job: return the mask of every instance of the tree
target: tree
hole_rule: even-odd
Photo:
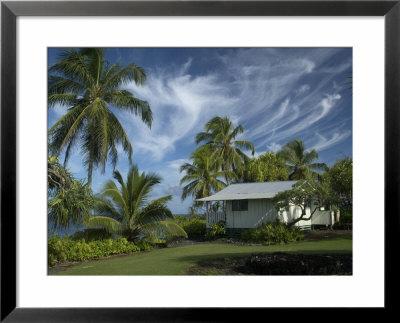
[[[327,180],[332,190],[333,195],[334,194],[339,205],[341,207],[351,208],[353,203],[352,204],[353,196],[353,161],[350,157],[346,157],[339,160],[330,168],[326,171],[324,175],[324,179]]]
[[[205,142],[204,146],[208,147],[212,152],[212,157],[223,160],[221,166],[223,171],[231,171],[235,170],[240,172],[243,167],[243,160],[248,156],[240,149],[246,149],[251,150],[253,156],[255,151],[252,143],[245,140],[235,140],[236,137],[244,131],[241,125],[234,127],[232,122],[226,117],[218,117],[218,115],[205,124],[205,132],[201,132],[196,135],[196,143]],[[229,185],[232,178],[228,172],[225,176],[227,184]]]
[[[91,187],[93,169],[101,164],[103,174],[109,155],[114,169],[118,160],[118,153],[117,146],[121,145],[131,161],[132,155],[132,147],[128,137],[118,119],[111,109],[112,108],[128,111],[140,116],[143,122],[150,127],[152,123],[152,112],[148,103],[137,98],[129,91],[120,89],[122,85],[132,82],[141,85],[145,82],[146,75],[143,69],[133,63],[122,68],[118,63],[111,65],[104,59],[104,50],[100,48],[86,48],[77,50],[73,49],[65,51],[61,56],[61,60],[49,68],[48,100],[49,108],[57,104],[69,107],[67,113],[54,124],[49,131],[52,153],[58,156],[65,150],[64,166],[67,162],[72,148],[79,143],[88,174],[88,183]]]
[[[318,159],[318,154],[315,150],[307,151],[304,146],[303,143],[300,139],[294,139],[284,145],[277,155],[285,160],[286,163],[289,168],[289,180],[298,180],[305,179],[309,177],[317,178],[321,175],[317,171],[325,170],[328,167],[323,163],[318,163],[314,162]]]
[[[59,162],[57,157],[51,156],[48,159],[48,213],[49,223],[55,228],[65,229],[72,225],[81,224],[85,218],[89,216],[94,203],[91,189],[81,181],[76,180]]]
[[[302,220],[306,221],[311,219],[314,214],[318,209],[333,204],[332,195],[328,185],[324,183],[320,183],[310,178],[298,181],[291,190],[284,191],[276,194],[273,200],[278,211],[284,210],[288,211],[291,206],[299,207],[301,210],[301,215],[297,218],[288,223],[288,226],[292,226],[296,223]],[[310,215],[307,217],[307,208],[310,208]]]
[[[209,196],[214,192],[216,192],[227,186],[220,178],[226,176],[234,177],[235,175],[232,171],[220,170],[222,161],[213,157],[206,147],[203,148],[194,152],[191,157],[193,163],[186,163],[180,167],[180,172],[187,172],[180,181],[180,186],[184,183],[189,183],[183,187],[182,196],[182,201],[191,195],[195,199],[203,198]],[[197,207],[198,203],[194,203]]]
[[[250,159],[245,162],[244,171],[242,172],[242,176],[241,180],[244,182],[258,182],[279,181],[283,181],[288,179],[288,168],[286,165],[284,160],[276,155],[274,152],[267,152],[257,158]]]
[[[119,185],[110,179],[104,186],[96,201],[96,215],[88,218],[85,222],[86,228],[102,228],[111,233],[116,234],[121,234],[130,241],[135,241],[143,237],[157,237],[161,230],[163,237],[180,236],[187,237],[186,233],[180,226],[173,222],[173,216],[170,210],[167,208],[166,203],[172,199],[172,195],[164,196],[149,202],[149,198],[154,186],[160,183],[161,179],[157,174],[153,173],[146,174],[144,171],[140,174],[136,165],[132,165],[128,172],[126,182],[123,179],[119,171],[114,171],[113,176]]]

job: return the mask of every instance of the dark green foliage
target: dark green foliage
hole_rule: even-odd
[[[72,224],[81,224],[84,219],[89,215],[94,203],[91,188],[82,181],[75,180],[67,169],[60,164],[57,157],[49,156],[48,159],[48,217],[54,228],[66,228]]]
[[[285,224],[277,220],[278,221],[263,224],[258,227],[254,229],[249,229],[241,233],[241,239],[250,242],[261,243],[265,245],[287,243],[297,241],[303,239],[303,233],[296,227],[289,227]]]
[[[150,241],[147,239],[140,239],[142,240],[138,240],[135,244],[140,250],[141,251],[148,251],[154,248],[154,244],[158,243],[155,241]]]
[[[87,243],[88,242],[96,240],[101,240],[110,239],[114,236],[112,234],[103,229],[84,229],[86,230],[76,232],[70,236],[71,240],[72,240],[76,241],[84,239]]]
[[[191,195],[195,199],[203,198],[226,187],[226,184],[220,179],[224,176],[228,176],[229,171],[220,170],[221,164],[221,159],[212,156],[212,152],[205,147],[201,147],[191,154],[190,158],[193,162],[183,164],[180,168],[180,173],[185,172],[185,176],[182,177],[180,181],[180,185],[187,183],[183,188],[182,193],[182,201]],[[203,203],[195,203],[196,206],[200,206]],[[233,175],[233,173],[229,175]]]
[[[99,240],[95,240],[88,242],[83,239],[77,241],[73,240],[69,237],[60,237],[57,235],[53,235],[48,240],[48,265],[53,266],[58,263],[68,261],[81,261],[95,259],[111,255],[120,254],[125,254],[150,249],[150,244],[144,242],[140,245],[136,245],[124,238]]]
[[[183,224],[183,228],[184,230],[187,234],[189,239],[198,238],[202,238],[205,236],[206,232],[206,220],[203,220],[196,218],[192,219],[190,219],[185,223]]]
[[[289,168],[289,180],[298,180],[305,179],[309,177],[315,178],[319,178],[320,174],[319,171],[327,170],[327,166],[323,163],[316,163],[315,161],[319,158],[318,153],[314,150],[308,151],[305,147],[303,143],[300,139],[294,139],[286,144],[282,147],[281,151],[278,152],[277,156],[285,160],[287,165]]]
[[[175,215],[174,216],[174,220],[178,225],[182,227],[189,222],[189,218],[185,216]]]
[[[210,228],[209,229],[206,234],[206,238],[207,240],[211,240],[216,239],[222,237],[226,235],[225,223],[223,221],[219,221],[221,222],[211,224]]]
[[[341,208],[341,212],[352,208],[352,175],[353,163],[351,158],[345,157],[346,158],[336,161],[334,165],[325,172],[324,176],[324,180],[327,180],[331,188],[333,194],[337,202],[336,204]]]
[[[223,117],[216,116],[206,123],[205,128],[205,132],[198,133],[196,136],[196,143],[198,144],[202,142],[205,144],[201,147],[207,147],[212,153],[212,157],[222,161],[221,169],[224,171],[232,171],[236,170],[240,172],[243,167],[243,161],[249,157],[241,150],[243,149],[250,150],[253,156],[255,152],[254,145],[250,142],[246,140],[238,140],[235,138],[244,132],[243,125],[234,126],[227,116]],[[237,177],[233,174],[226,173],[225,175],[226,183],[229,185],[232,178]]]
[[[340,223],[352,223],[352,207],[349,207],[345,208],[341,208],[340,211]]]
[[[54,156],[48,156],[48,190],[52,193],[64,189],[68,187],[72,184],[73,180],[72,176],[68,170],[60,164],[58,158]]]
[[[241,181],[246,182],[258,182],[279,181],[283,181],[288,180],[289,173],[289,169],[286,165],[284,159],[279,157],[273,152],[267,152],[257,158],[249,159],[245,159],[245,167],[241,177]]]
[[[101,228],[113,234],[122,235],[130,241],[135,242],[145,236],[153,239],[158,238],[187,237],[185,231],[173,221],[173,217],[171,212],[167,206],[167,202],[171,200],[172,196],[168,195],[154,200],[150,200],[150,195],[155,186],[161,182],[161,178],[155,173],[140,173],[136,165],[132,165],[128,172],[126,182],[118,170],[113,173],[116,182],[111,180],[106,183],[96,200],[96,215],[88,217],[83,224],[87,227],[96,229]]]

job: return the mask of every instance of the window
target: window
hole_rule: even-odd
[[[232,211],[247,211],[248,209],[248,200],[233,200],[232,203]]]

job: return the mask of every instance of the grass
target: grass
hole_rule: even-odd
[[[190,267],[200,261],[212,259],[217,259],[244,256],[256,253],[275,252],[305,253],[309,254],[344,253],[352,253],[352,237],[342,237],[323,240],[298,242],[285,245],[259,246],[236,245],[216,242],[212,243],[192,245],[173,248],[156,249],[149,252],[144,252],[131,255],[120,256],[107,259],[85,262],[71,267],[58,273],[58,275],[176,275],[185,274]]]

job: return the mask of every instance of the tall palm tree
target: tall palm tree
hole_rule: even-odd
[[[213,158],[204,146],[202,149],[198,149],[192,154],[191,158],[194,162],[190,163],[186,163],[180,167],[180,172],[187,172],[180,181],[180,186],[184,183],[189,183],[183,187],[182,197],[182,201],[191,195],[195,199],[203,198],[209,196],[214,192],[216,192],[227,186],[220,178],[227,176],[234,177],[235,175],[232,171],[220,170],[222,160]]]
[[[142,86],[146,78],[144,70],[133,63],[123,67],[116,63],[111,65],[104,59],[104,50],[100,48],[88,48],[77,50],[73,49],[65,51],[61,56],[61,60],[49,68],[48,101],[49,109],[57,104],[69,107],[67,113],[54,124],[49,131],[51,142],[49,146],[53,153],[58,156],[65,149],[64,165],[68,160],[72,147],[79,142],[88,174],[88,183],[91,187],[93,169],[101,164],[103,174],[109,155],[114,169],[118,159],[118,152],[117,147],[119,143],[128,155],[130,162],[132,155],[132,147],[128,137],[118,119],[109,107],[131,112],[142,117],[143,122],[150,127],[152,123],[152,112],[148,103],[137,98],[129,91],[119,88],[132,81]]]
[[[161,179],[157,174],[151,173],[147,174],[143,171],[140,175],[137,165],[133,165],[128,172],[126,182],[123,179],[119,171],[114,171],[113,176],[119,185],[119,188],[114,181],[110,180],[105,184],[96,202],[96,216],[91,216],[85,220],[85,226],[88,228],[101,228],[113,234],[121,234],[130,241],[135,241],[142,237],[147,236],[154,237],[161,228],[163,235],[174,236],[183,236],[187,237],[185,231],[178,225],[172,221],[173,217],[171,211],[167,208],[166,203],[172,199],[171,195],[165,196],[149,202],[150,194],[155,185],[160,183]]]
[[[213,152],[213,156],[223,160],[222,166],[222,170],[226,171],[241,170],[243,167],[243,159],[248,158],[246,155],[241,149],[246,149],[251,150],[253,156],[255,151],[252,143],[245,140],[235,140],[236,137],[244,131],[241,125],[235,127],[228,117],[218,117],[218,115],[205,124],[205,132],[198,133],[196,137],[196,143],[205,142],[205,145]],[[232,178],[227,173],[226,177],[227,184],[229,185]]]
[[[298,180],[305,179],[310,176],[316,178],[319,176],[318,170],[323,170],[327,169],[326,164],[322,163],[314,163],[319,158],[318,154],[315,150],[307,151],[304,146],[302,141],[299,139],[294,139],[283,146],[280,152],[278,152],[277,156],[283,158],[289,168],[289,180]]]

